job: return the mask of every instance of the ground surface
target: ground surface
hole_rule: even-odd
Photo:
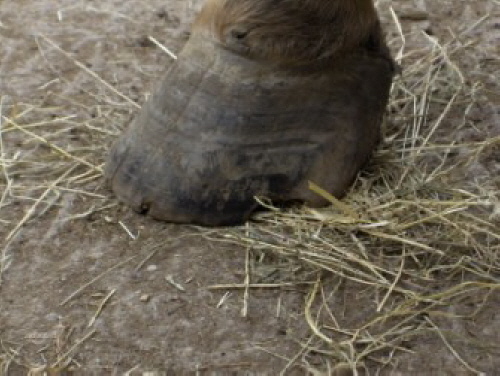
[[[184,0],[146,1],[0,0],[0,123],[6,127],[1,138],[2,167],[0,213],[0,237],[4,239],[0,263],[0,374],[19,375],[49,369],[55,374],[72,371],[84,374],[141,374],[148,371],[171,374],[194,372],[236,372],[305,374],[305,368],[288,366],[289,360],[301,361],[301,346],[311,333],[304,319],[304,303],[308,289],[299,283],[279,288],[251,290],[249,298],[244,299],[241,289],[209,289],[212,285],[244,282],[246,265],[252,264],[252,282],[281,283],[294,267],[285,259],[248,257],[244,247],[208,239],[207,232],[198,228],[160,223],[138,215],[115,203],[110,192],[104,189],[99,172],[110,144],[137,109],[156,80],[173,60],[149,36],[177,54],[188,36],[189,24],[199,4]],[[425,30],[444,43],[459,35],[468,46],[467,54],[452,57],[466,74],[466,81],[481,83],[481,95],[460,132],[453,128],[465,119],[452,116],[440,131],[472,142],[500,136],[500,129],[500,8],[497,1],[426,1],[394,3],[406,32]],[[473,368],[494,376],[500,367],[500,349],[478,345],[500,342],[500,296],[493,287],[482,301],[481,310],[473,320],[452,320],[448,329],[475,341],[475,347],[465,340],[455,346],[466,359],[462,363],[437,335],[425,335],[406,346],[414,351],[397,353],[381,374],[474,374]],[[459,173],[464,182],[487,181],[491,190],[500,189],[498,145]],[[344,318],[363,314],[368,308],[360,290],[353,300],[347,285],[334,303],[343,305]],[[391,1],[380,1],[385,23],[395,28],[388,9]],[[306,268],[293,271],[302,280],[314,280]],[[408,37],[406,50],[419,50],[419,44]]]

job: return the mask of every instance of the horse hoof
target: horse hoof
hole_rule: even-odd
[[[202,11],[195,24],[189,41],[134,120],[112,148],[105,170],[105,176],[119,199],[138,211],[166,221],[207,225],[232,225],[244,222],[258,205],[254,196],[264,196],[279,202],[302,201],[312,206],[326,205],[325,200],[309,190],[308,181],[313,182],[339,198],[344,194],[377,144],[382,117],[387,103],[394,67],[382,37],[376,16],[364,38],[354,44],[344,38],[342,44],[336,43],[338,35],[330,22],[324,21],[326,30],[317,25],[314,32],[332,34],[331,38],[317,36],[323,41],[309,51],[292,51],[287,46],[303,47],[301,39],[294,44],[297,33],[287,36],[271,30],[282,28],[292,34],[290,23],[303,28],[308,40],[315,40],[308,32],[309,23],[296,21],[305,11],[288,12],[290,20],[280,17],[273,21],[233,15],[242,5],[251,1],[210,0]],[[273,3],[269,0],[252,1],[254,3]],[[232,14],[236,21],[228,22],[227,16]],[[230,5],[236,10],[232,13],[227,9]]]

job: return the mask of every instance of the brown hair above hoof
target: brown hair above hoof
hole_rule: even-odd
[[[371,1],[281,0],[209,0],[194,25],[192,35],[180,55],[135,119],[113,147],[106,168],[106,177],[119,198],[136,210],[167,221],[208,225],[229,225],[244,222],[257,206],[254,196],[264,196],[277,201],[303,201],[313,206],[325,205],[324,200],[309,190],[307,181],[312,181],[336,196],[342,196],[372,152],[379,138],[379,130],[393,75],[393,64],[385,45]],[[344,33],[357,28],[361,29],[350,35]]]

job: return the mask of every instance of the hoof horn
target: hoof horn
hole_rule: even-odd
[[[277,201],[302,201],[314,206],[326,205],[325,200],[309,190],[307,181],[312,181],[337,197],[342,196],[372,152],[379,138],[379,128],[386,104],[393,73],[392,62],[382,41],[379,50],[370,51],[372,42],[367,40],[366,47],[306,63],[296,64],[294,59],[272,60],[270,55],[248,50],[256,28],[233,27],[229,44],[203,20],[220,16],[204,10],[186,46],[141,110],[113,147],[106,166],[105,175],[118,198],[139,212],[167,221],[208,225],[230,225],[244,222],[257,206],[255,196],[264,196]],[[377,26],[374,33],[381,33]],[[241,42],[241,48],[233,46]]]

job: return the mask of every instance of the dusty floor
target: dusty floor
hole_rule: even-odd
[[[0,149],[5,161],[14,161],[21,155],[32,167],[19,170],[17,164],[4,163],[0,210],[0,235],[4,240],[0,257],[0,375],[21,375],[46,365],[72,369],[81,374],[121,374],[131,369],[135,375],[148,371],[171,374],[194,372],[277,374],[288,367],[288,374],[305,374],[304,368],[286,366],[300,352],[302,342],[310,332],[302,317],[306,289],[299,285],[287,288],[251,291],[246,318],[242,316],[243,296],[239,289],[209,289],[212,285],[244,282],[246,255],[245,249],[204,239],[199,228],[161,223],[140,216],[115,203],[95,168],[102,165],[107,149],[136,109],[130,102],[141,103],[155,81],[173,60],[147,36],[152,36],[176,54],[188,36],[189,24],[199,3],[186,0],[115,1],[69,0],[0,0],[0,115],[18,119],[19,124],[31,124],[27,130],[43,137],[50,126],[50,141],[25,132],[4,132]],[[471,116],[474,130],[449,133],[476,140],[500,135],[500,50],[500,6],[494,0],[462,1],[427,1],[428,18],[415,11],[425,2],[397,2],[394,9],[401,14],[405,30],[425,30],[444,41],[470,28],[467,43],[473,40],[472,53],[458,60],[469,79],[483,83],[486,98]],[[430,374],[472,374],[437,337],[425,337],[410,346],[415,353],[399,355],[381,374],[405,375]],[[500,315],[496,308],[500,301],[499,294],[494,292],[474,322],[455,321],[452,331],[497,344],[500,339]],[[69,165],[60,163],[60,151],[47,145],[47,141],[69,152],[73,157],[92,162],[88,165],[74,164],[81,176],[77,179],[80,190],[46,185],[55,176],[62,176]],[[464,182],[488,177],[493,186],[500,187],[498,147],[479,163],[464,171]],[[475,368],[493,376],[500,367],[499,348],[481,350],[462,348]],[[281,269],[289,271],[286,260],[270,260],[269,272],[263,260],[251,260],[255,265],[254,282],[273,282]],[[380,1],[386,24],[392,23],[388,8],[391,1]],[[351,302],[345,308],[347,316],[364,310]],[[41,156],[55,160],[49,168],[40,162]],[[306,271],[296,270],[302,279],[309,279]],[[29,221],[16,228],[29,213]],[[82,132],[81,124],[85,123],[88,131]]]

